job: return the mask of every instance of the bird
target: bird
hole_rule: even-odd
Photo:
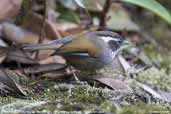
[[[46,43],[36,44],[27,44],[23,45],[23,50],[31,51],[42,50],[46,50],[53,49],[56,51],[51,55],[61,55],[65,59],[67,64],[70,65],[79,70],[89,70],[94,71],[94,70],[103,68],[107,65],[111,64],[117,55],[117,54],[122,51],[124,46],[128,44],[120,35],[114,32],[110,31],[95,31],[91,32],[86,32],[74,35],[69,36]],[[58,44],[62,44],[60,47],[56,48],[56,44],[57,46]]]

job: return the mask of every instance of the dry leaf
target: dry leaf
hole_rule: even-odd
[[[27,30],[15,25],[15,24],[10,23],[6,22],[2,23],[2,33],[4,37],[6,40],[20,44],[29,43],[38,43],[39,39],[39,35],[33,33]],[[47,42],[51,41],[47,39],[49,38],[44,38],[44,41],[43,42],[47,43]]]
[[[40,61],[39,62],[40,64],[44,64],[57,63],[65,64],[66,63],[65,59],[60,56],[56,56],[58,55],[54,56],[51,56],[47,58]]]
[[[38,35],[36,35],[19,27],[11,23],[4,22],[3,24],[2,22],[2,32],[5,39],[9,41],[22,44],[23,43],[37,43],[39,38]]]
[[[171,102],[171,92],[159,91],[158,92],[167,102]]]
[[[0,82],[7,86],[9,88],[10,88],[11,91],[9,92],[13,92],[11,93],[18,95],[26,96],[26,94],[23,90],[21,86],[15,81],[14,77],[15,76],[11,74],[13,74],[12,71],[3,69],[1,69],[0,72]]]
[[[49,58],[52,53],[54,53],[55,50],[41,50],[39,51],[38,60],[43,60]]]
[[[34,33],[39,34],[40,34],[42,28],[43,22],[43,16],[40,15],[32,12],[28,13],[28,18],[24,20],[23,24],[22,26],[27,29],[28,29]],[[60,37],[61,37],[60,34],[56,28],[56,27],[55,23],[49,20],[46,20],[45,23],[44,31],[45,35],[44,37],[51,39],[56,39]]]
[[[5,39],[11,42],[15,42],[17,44],[34,43],[37,43],[39,40],[39,36],[31,32],[26,30],[11,23],[10,23],[4,22],[6,23],[2,23],[2,32],[4,36]],[[43,50],[39,52],[38,59],[42,59],[41,60],[46,58],[50,56],[54,51],[52,50]],[[49,42],[48,38],[44,38],[43,43],[45,43]],[[16,57],[15,55],[14,57]]]
[[[76,34],[83,32],[84,30],[82,27],[77,24],[69,22],[64,22],[66,23],[56,23],[56,29],[60,32],[62,37],[63,37]]]
[[[138,83],[137,81],[136,86],[139,87],[138,89],[142,88],[144,90],[152,95],[153,97],[158,98],[163,100],[167,100],[162,96],[155,90],[149,86],[143,83],[139,82]]]
[[[0,21],[3,21],[8,20],[12,18],[17,16],[18,13],[22,3],[22,0],[1,0],[0,3]]]
[[[34,55],[30,53],[19,50],[9,50],[8,54],[7,55],[7,59],[6,57],[7,61],[16,61],[17,63],[32,64],[39,64],[37,63],[39,62],[34,59],[35,57],[35,53]]]
[[[23,70],[27,73],[34,74],[35,73],[39,73],[53,71],[62,69],[66,67],[66,64],[52,63],[50,64],[38,65],[24,69]]]
[[[102,77],[94,79],[112,88],[113,89],[129,89],[129,85],[125,82],[115,79],[108,77]]]

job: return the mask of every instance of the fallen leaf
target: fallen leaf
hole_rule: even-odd
[[[22,0],[1,0],[0,3],[0,21],[3,21],[11,19],[16,17],[20,9],[22,2]]]
[[[167,102],[171,102],[171,92],[159,91],[158,90],[159,93]]]
[[[30,12],[28,14],[28,18],[24,20],[23,25],[22,23],[22,27],[27,29],[31,31],[36,34],[40,34],[42,28],[43,22],[43,16],[40,15],[36,13]],[[57,39],[61,37],[60,33],[59,33],[57,28],[56,30],[56,23],[55,23],[51,21],[46,19],[45,24],[44,30],[45,36],[43,37],[48,38],[45,40],[53,39]]]
[[[137,82],[136,85],[137,86],[143,89],[147,92],[151,94],[153,97],[158,98],[162,100],[167,100],[162,96],[155,90],[149,86],[140,82]]]
[[[99,77],[101,78],[96,78],[94,79],[108,86],[109,87],[111,87],[113,89],[129,89],[129,85],[125,82],[115,79],[108,77]]]
[[[52,63],[50,64],[38,65],[31,67],[29,67],[24,69],[23,68],[24,72],[31,74],[41,73],[45,72],[58,70],[62,69],[66,67],[66,64]]]
[[[15,81],[14,75],[11,74],[13,74],[12,71],[3,69],[1,69],[0,72],[0,82],[7,86],[9,89],[10,87],[10,92],[12,92],[12,94],[17,95],[19,95],[26,96],[26,92],[24,91],[23,90],[21,86]]]
[[[40,64],[45,64],[54,63],[58,63],[65,64],[66,63],[65,59],[60,56],[51,56],[47,58],[39,61]]]
[[[11,42],[14,42],[19,44],[28,43],[37,43],[39,38],[39,36],[30,32],[25,30],[26,29],[22,29],[22,28],[15,25],[11,23],[5,22],[3,23],[2,24],[2,33],[5,39]]]
[[[70,22],[61,23],[63,22],[59,23],[56,23],[56,29],[60,32],[62,37],[66,37],[65,36],[77,34],[83,32],[84,30],[80,25]]]
[[[39,64],[37,63],[39,62],[34,59],[35,58],[35,54],[33,54],[19,50],[20,49],[16,50],[12,50],[12,49],[8,51],[7,58],[6,56],[7,61],[16,61],[17,63],[32,64]]]

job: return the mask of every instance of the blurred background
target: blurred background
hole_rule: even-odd
[[[156,111],[160,110],[168,112],[171,111],[170,103],[171,103],[171,48],[171,1],[169,0],[0,0],[0,97],[0,106],[7,110],[9,109],[21,111],[41,111],[45,109],[51,112],[56,111],[94,111],[97,113],[104,112],[104,114],[112,113],[123,114],[133,114],[137,114],[139,110],[141,114],[145,114],[144,110],[151,111]],[[81,84],[77,84],[73,83],[73,79],[68,79],[66,76],[74,75],[73,71],[66,68],[66,63],[65,59],[59,56],[51,56],[54,50],[41,50],[37,52],[32,52],[23,50],[23,46],[26,44],[32,44],[47,43],[61,38],[86,32],[94,32],[100,30],[106,30],[115,32],[122,36],[123,40],[128,41],[131,45],[121,53],[121,54],[115,61],[117,67],[116,71],[122,71],[118,73],[109,72],[103,71],[104,75],[113,75],[112,79],[104,77],[101,79],[97,78],[93,78]],[[57,45],[56,48],[58,48],[62,45]],[[15,99],[17,95],[19,99]]]

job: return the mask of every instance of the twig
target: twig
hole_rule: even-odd
[[[44,34],[45,30],[44,32],[45,26],[46,22],[45,24],[46,20],[47,10],[47,2],[48,1],[44,0],[43,4],[44,6],[44,12],[43,21],[40,33],[39,38],[39,39],[38,43],[42,43],[44,39]],[[36,59],[38,59],[39,51],[36,53]]]
[[[103,10],[100,17],[100,24],[99,28],[100,30],[105,28],[106,24],[106,17],[111,5],[112,1],[113,0],[106,0],[105,4],[103,8]]]

